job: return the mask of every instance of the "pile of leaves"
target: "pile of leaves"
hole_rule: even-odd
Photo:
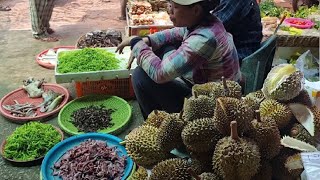
[[[14,131],[12,135],[11,135],[5,140],[7,141],[4,150],[4,155],[6,158],[21,161],[26,161],[33,160],[40,157],[44,156],[52,147],[60,141],[62,137],[59,133],[53,126],[49,124],[45,124],[37,122],[30,122],[19,127]]]
[[[126,156],[118,156],[116,147],[108,147],[106,141],[94,140],[89,139],[77,146],[69,150],[63,155],[59,161],[55,163],[53,169],[54,169],[53,176],[60,176],[64,180],[68,180],[83,179],[90,180],[105,179],[120,180],[124,174],[124,172],[126,165]]]
[[[281,7],[277,7],[274,2],[273,0],[264,0],[266,1],[262,1],[259,5],[260,7],[260,11],[261,17],[269,16],[272,17],[280,17],[282,13],[285,9]]]
[[[92,105],[92,106],[81,108],[77,110],[72,113],[71,121],[80,131],[87,132],[95,132],[99,130],[100,129],[104,129],[108,127],[113,126],[111,115],[115,110],[111,109],[107,109],[104,105],[96,106]]]
[[[84,49],[72,51],[67,51],[59,53],[59,58],[58,56],[59,63],[57,68],[59,73],[65,73],[88,72],[93,71],[112,70],[119,69],[120,67],[120,60],[119,60],[115,57],[115,53],[112,53],[107,51],[103,49],[95,48],[84,48]]]

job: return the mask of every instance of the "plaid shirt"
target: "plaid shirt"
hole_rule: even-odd
[[[178,27],[158,32],[149,36],[151,41],[152,49],[142,41],[137,42],[134,46],[132,50],[139,66],[141,66],[148,75],[152,79],[157,83],[164,83],[181,76],[190,81],[198,84],[205,83],[209,81],[218,81],[223,76],[231,80],[240,80],[240,75],[239,64],[236,50],[231,35],[225,31],[222,23],[216,17],[215,19],[209,23],[200,25],[190,32],[187,28]],[[181,44],[178,49],[171,52],[171,54],[161,59],[152,52],[163,46],[178,43]]]
[[[257,4],[256,0],[220,0],[220,5],[212,13],[219,18],[223,22],[225,29],[233,35],[233,39],[239,55],[239,59],[242,59],[248,56],[257,50],[260,46],[261,41],[263,36],[262,33],[262,27],[260,13],[259,5]]]

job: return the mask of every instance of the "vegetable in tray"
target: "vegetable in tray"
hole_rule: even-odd
[[[37,122],[30,122],[19,127],[6,139],[6,143],[4,149],[4,157],[14,160],[23,161],[27,161],[36,159],[42,157],[56,144],[61,141],[62,138],[60,133],[51,125]]]
[[[97,48],[84,48],[84,49],[72,51],[65,51],[58,54],[58,62],[57,69],[58,73],[68,73],[87,72],[94,71],[113,70],[120,69],[120,62],[121,61],[116,58],[114,53],[109,52],[103,49]]]

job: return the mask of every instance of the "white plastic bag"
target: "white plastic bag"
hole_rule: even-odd
[[[302,173],[301,178],[303,180],[320,180],[320,152],[318,151],[316,152],[305,152],[301,153],[301,157],[303,164],[304,168],[304,172]]]

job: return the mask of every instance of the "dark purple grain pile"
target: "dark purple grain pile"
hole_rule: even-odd
[[[53,176],[60,176],[64,180],[120,180],[124,174],[126,163],[126,156],[121,156],[121,157],[117,155],[116,147],[107,147],[106,141],[94,140],[90,139],[69,150],[63,155],[59,161],[55,163],[53,169],[54,169]]]

